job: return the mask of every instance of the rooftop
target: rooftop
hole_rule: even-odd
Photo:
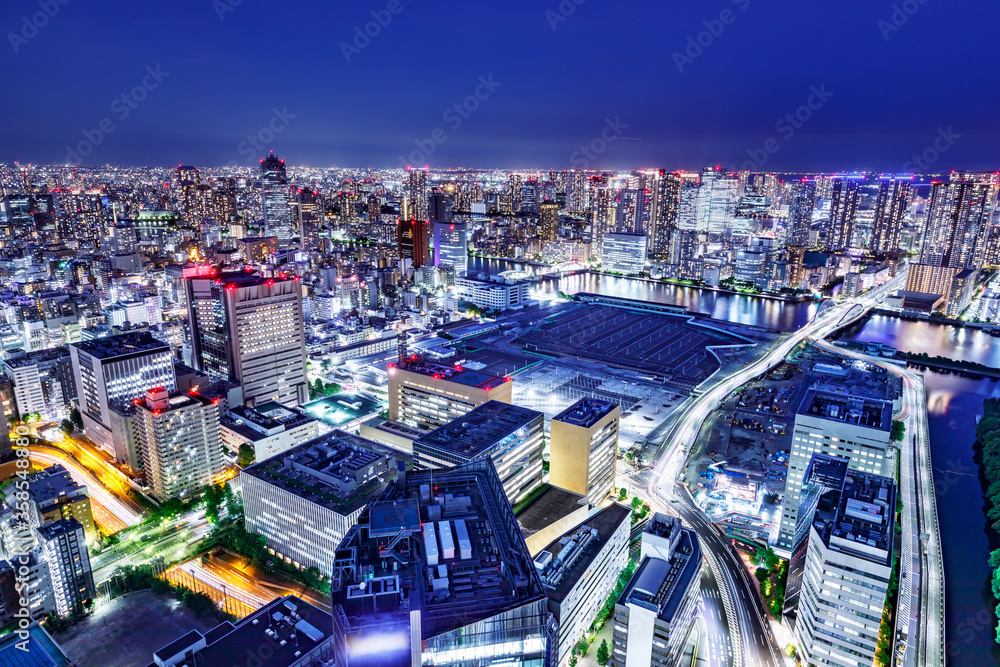
[[[380,404],[376,401],[361,394],[349,392],[340,392],[303,405],[299,409],[305,414],[335,428],[339,427],[356,419],[360,419],[379,412]]]
[[[546,528],[579,508],[586,503],[585,497],[579,494],[556,487],[551,486],[517,516],[526,538]]]
[[[275,402],[271,401],[255,408],[240,406],[231,407],[221,421],[222,426],[236,432],[251,441],[256,441],[275,434],[294,429],[305,424],[315,421],[313,417]]]
[[[458,364],[454,365],[443,364],[428,360],[416,355],[412,355],[401,362],[389,364],[390,374],[394,368],[420,374],[435,379],[445,380],[473,388],[482,389],[488,391],[501,385],[510,379],[465,368]]]
[[[74,518],[65,518],[47,522],[35,528],[42,538],[48,540],[62,534],[74,531],[78,529],[83,529],[78,520]]]
[[[389,449],[373,441],[338,430],[329,433],[304,443],[244,469],[241,474],[252,476],[312,502],[335,510],[343,516],[349,515],[367,503],[370,499],[395,473],[395,454]]]
[[[659,620],[666,623],[672,622],[679,606],[699,569],[702,555],[701,548],[693,531],[689,529],[682,529],[678,545],[669,561],[647,556],[643,560],[618,600],[619,604],[635,604],[656,612]]]
[[[554,417],[553,420],[587,428],[591,427],[618,407],[618,404],[610,401],[589,398],[585,398],[578,401],[562,412]]]
[[[69,357],[69,353],[66,347],[57,347],[25,353],[23,356],[17,356],[11,359],[11,354],[19,351],[23,353],[23,349],[9,350],[4,354],[4,363],[12,368],[18,368],[22,367],[33,366],[37,364]]]
[[[622,505],[613,503],[559,537],[537,554],[534,561],[549,599],[559,604],[581,579],[597,556],[621,525],[630,520],[632,510]]]
[[[888,565],[891,561],[896,502],[896,487],[892,480],[886,477],[849,470],[842,491],[836,490],[824,494],[823,499],[815,514],[813,526],[830,548],[882,565]]]
[[[87,495],[87,490],[72,479],[68,470],[58,463],[37,473],[36,477],[29,482],[28,492],[34,502],[42,504],[58,498],[62,495],[78,494]]]
[[[75,343],[71,346],[98,359],[109,359],[123,356],[143,354],[153,352],[163,352],[170,353],[169,345],[155,338],[147,331],[140,331]]]
[[[154,653],[154,661],[148,667],[155,667],[184,652],[203,640],[207,646],[196,651],[197,659],[192,663],[202,667],[231,667],[235,657],[247,656],[247,647],[267,648],[266,653],[268,667],[284,667],[297,663],[313,651],[322,652],[331,641],[332,616],[294,596],[287,596],[275,600],[233,625],[227,620],[203,636],[199,631],[191,631]]]
[[[27,628],[28,635],[26,647],[17,632],[11,632],[0,638],[0,665],[7,667],[67,667],[73,664],[52,637],[38,623],[31,623]]]
[[[813,387],[808,390],[796,414],[821,418],[825,420],[864,427],[888,432],[891,427],[893,408],[892,401],[848,394],[841,394]]]
[[[447,451],[470,460],[475,458],[503,439],[529,424],[536,419],[544,420],[543,413],[526,408],[494,400],[490,400],[458,418],[419,438],[414,444],[415,450],[418,445],[439,450]]]
[[[450,469],[408,473],[403,488],[398,483],[371,504],[341,543],[334,566],[333,605],[343,610],[350,632],[363,632],[366,627],[407,626],[412,611],[421,610],[420,637],[425,640],[536,602],[540,616],[544,613],[545,593],[491,459],[483,459]],[[386,654],[380,664],[397,664]],[[520,621],[526,625],[532,621],[525,615]]]

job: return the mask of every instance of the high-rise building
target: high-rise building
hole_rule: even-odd
[[[909,206],[911,194],[912,175],[882,175],[880,178],[873,223],[870,251],[876,253],[885,253],[899,249],[899,238],[904,216]]]
[[[414,441],[413,446],[414,463],[418,469],[432,469],[445,468],[484,458],[492,458],[508,499],[514,506],[542,484],[542,462],[544,426],[544,416],[541,412],[494,400],[489,401]]]
[[[508,192],[510,204],[510,212],[516,214],[521,210],[523,199],[523,178],[521,174],[512,173],[508,175]]]
[[[321,201],[318,191],[300,188],[296,192],[295,205],[295,218],[297,233],[301,240],[302,247],[307,250],[318,250],[319,236],[319,225],[322,219]]]
[[[547,596],[549,608],[558,624],[559,631],[555,665],[567,666],[580,637],[585,636],[601,607],[613,590],[619,576],[627,565],[632,511],[628,508],[615,502],[598,511],[554,540],[535,555],[534,562]]]
[[[539,237],[542,242],[552,242],[558,239],[559,224],[558,209],[558,205],[554,202],[545,202],[540,205],[539,230]]]
[[[404,205],[403,218],[425,222],[429,220],[428,192],[427,187],[427,171],[423,169],[410,169],[407,174],[406,191]]]
[[[805,178],[790,184],[790,200],[788,224],[789,231],[788,236],[788,245],[803,246],[809,242],[809,235],[816,198],[816,180]]]
[[[112,427],[113,409],[132,401],[152,387],[163,387],[170,391],[176,390],[176,378],[173,354],[169,345],[154,338],[149,332],[135,332],[71,344],[70,351],[81,413],[88,438],[114,455],[119,461],[129,461],[128,453],[114,437]]]
[[[585,496],[593,504],[597,504],[614,488],[619,428],[620,408],[617,403],[600,399],[583,398],[551,419],[550,427],[550,484]]]
[[[428,262],[428,230],[429,224],[426,220],[411,219],[400,219],[397,224],[397,240],[400,259],[410,259],[414,270]]]
[[[76,519],[70,518],[46,523],[34,529],[40,552],[48,565],[57,614],[64,616],[80,611],[95,595],[95,588],[89,555],[87,551],[84,529]]]
[[[177,166],[176,171],[176,178],[178,189],[178,209],[183,219],[187,222],[195,222],[200,219],[198,201],[198,187],[201,183],[200,173],[197,168],[190,166]]]
[[[220,418],[221,439],[225,447],[233,452],[238,452],[241,445],[246,444],[253,447],[255,460],[262,461],[287,450],[296,445],[319,435],[321,422],[299,410],[276,403],[263,403],[254,408],[248,408],[242,405],[232,406]]]
[[[388,366],[388,381],[389,419],[431,431],[467,413],[473,409],[491,400],[511,403],[512,382],[506,378],[464,368],[457,364],[453,366],[426,360],[416,355],[412,355]]]
[[[645,270],[646,262],[647,239],[645,235],[625,233],[607,233],[603,238],[601,257],[603,270],[614,271],[627,274],[638,274]]]
[[[77,394],[70,353],[64,346],[27,353],[22,349],[9,350],[4,353],[2,366],[4,373],[11,383],[17,414],[24,415],[38,413],[46,419],[60,419],[66,416]]]
[[[292,219],[290,204],[290,191],[284,161],[278,159],[273,153],[261,160],[261,191],[263,218],[265,235],[277,237],[279,247],[286,247],[294,236],[294,227]]]
[[[847,475],[843,488],[829,491],[821,496],[811,523],[794,633],[803,664],[866,667],[873,663],[892,571],[896,486],[890,478],[852,470]]]
[[[591,240],[594,254],[601,254],[605,234],[613,232],[614,228],[614,192],[609,185],[605,176],[595,176],[590,179],[589,199],[590,209]]]
[[[804,477],[813,453],[822,453],[849,459],[851,469],[876,474],[891,473],[889,460],[886,454],[890,446],[890,435],[894,401],[869,396],[830,391],[823,388],[811,387],[806,393],[796,413],[777,547],[789,553],[794,545],[794,536]]]
[[[134,432],[141,452],[143,468],[153,496],[162,502],[175,498],[182,498],[198,493],[204,486],[218,483],[225,470],[219,421],[218,400],[207,398],[196,393],[183,394],[156,387],[145,392],[144,399],[135,399]]]
[[[387,483],[397,474],[397,461],[389,449],[359,436],[337,430],[303,443],[244,469],[241,476],[246,530],[263,537],[270,552],[298,568],[316,567],[324,576],[331,576],[338,546],[370,500],[384,492]]]
[[[251,406],[272,401],[295,407],[308,401],[301,288],[297,279],[266,278],[252,273],[234,272],[212,277],[193,276],[187,279],[187,297],[193,359],[197,369],[216,378],[232,380],[241,384],[245,404]]]
[[[677,173],[666,173],[661,169],[656,184],[657,189],[655,210],[648,231],[649,250],[653,259],[660,262],[669,262],[671,245],[678,223],[680,208],[681,191],[684,183]]]
[[[455,276],[462,276],[468,269],[468,239],[467,222],[434,222],[434,266],[449,266],[454,269]]]
[[[436,223],[449,223],[453,220],[454,199],[450,196],[436,189],[430,196],[428,204],[429,221]]]
[[[618,191],[614,204],[615,218],[614,231],[620,233],[644,235],[648,224],[652,201],[648,190],[627,188]]]
[[[578,170],[573,170],[568,172],[566,182],[566,209],[571,212],[576,213],[583,213],[587,212],[588,208],[587,196],[588,192],[587,181],[588,178],[586,172]]]
[[[853,242],[860,194],[863,177],[839,176],[833,181],[830,216],[828,230],[827,246],[833,249],[846,249],[851,247]]]
[[[679,663],[689,632],[696,618],[701,576],[702,552],[695,531],[681,527],[680,519],[656,512],[643,533],[639,565],[625,589],[616,601],[613,619],[613,643],[609,665],[616,667],[650,666],[655,667],[673,667]]]
[[[556,626],[548,610],[545,591],[491,460],[481,459],[456,468],[408,473],[393,489],[370,503],[338,548],[331,588],[337,665],[341,667],[408,667],[418,665],[495,667],[515,665],[550,667],[556,646]]]

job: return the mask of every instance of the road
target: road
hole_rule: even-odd
[[[897,623],[897,637],[905,637],[906,649],[903,665],[945,665],[944,574],[930,452],[930,441],[927,422],[926,399],[922,375],[877,357],[872,357],[820,341],[817,346],[827,351],[875,364],[900,377],[903,383],[903,407],[897,416],[906,422],[906,434],[900,450],[900,476],[898,494],[903,503],[901,569]]]
[[[745,569],[726,543],[725,555],[718,550],[720,540],[704,514],[685,493],[675,493],[675,482],[692,447],[709,415],[736,389],[763,375],[781,363],[801,344],[821,340],[837,330],[854,322],[906,280],[905,270],[887,283],[850,302],[836,303],[821,309],[805,326],[772,343],[762,356],[736,372],[714,378],[712,384],[690,397],[677,411],[656,454],[656,460],[647,490],[650,497],[657,497],[667,502],[674,497],[680,497],[681,503],[676,508],[686,523],[698,533],[703,549],[717,568],[727,612],[738,629],[730,635],[734,658],[733,664],[781,664],[777,649],[759,614],[759,600]]]
[[[110,577],[116,568],[122,565],[135,565],[148,563],[161,556],[166,564],[182,559],[194,551],[198,543],[208,535],[211,529],[202,509],[168,519],[150,522],[125,533],[120,542],[92,555],[91,561],[95,582],[99,584]]]

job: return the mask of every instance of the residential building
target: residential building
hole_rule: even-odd
[[[232,272],[213,277],[191,277],[187,279],[187,297],[193,357],[197,370],[221,379],[227,379],[241,383],[245,404],[250,407],[273,401],[294,407],[308,401],[308,391],[301,289],[298,279],[266,278],[251,272]]]
[[[673,667],[678,664],[696,615],[701,582],[702,551],[695,531],[681,527],[681,519],[658,513],[651,520],[642,536],[641,561],[625,589],[617,600],[613,617],[613,643],[609,665],[613,667]]]
[[[549,484],[586,496],[592,504],[597,504],[614,489],[620,414],[620,406],[613,402],[601,399],[583,398],[551,419],[550,426],[550,451]]]
[[[95,597],[95,587],[83,528],[75,518],[68,518],[46,523],[34,529],[42,557],[48,565],[55,603],[55,613],[64,616],[82,610],[85,604]]]
[[[440,364],[412,354],[395,363],[389,364],[388,373],[389,418],[425,430],[432,430],[464,415],[474,408],[490,400],[511,403],[512,384],[509,378],[499,377],[454,365]]]
[[[135,399],[134,432],[141,454],[142,466],[153,496],[161,502],[174,498],[180,498],[199,493],[204,486],[218,483],[225,470],[219,421],[218,399],[210,399],[199,394],[171,392],[161,386],[146,391],[144,399]]]
[[[44,420],[53,420],[65,418],[72,406],[72,402],[77,396],[77,390],[73,372],[70,352],[64,347],[50,349],[27,353],[21,348],[6,351],[3,355],[3,370],[12,385],[15,404],[19,415],[40,414]]]
[[[476,276],[470,275],[462,277],[456,276],[455,283],[458,298],[483,310],[501,312],[523,308],[529,302],[532,282],[526,279],[501,275],[491,275],[487,277],[483,273]]]
[[[429,254],[429,244],[428,240],[429,230],[429,224],[426,219],[402,218],[397,223],[397,242],[399,250],[399,256],[401,260],[409,259],[411,263],[411,268],[416,269],[428,262]]]
[[[913,175],[882,175],[879,180],[879,187],[876,201],[871,241],[869,245],[870,252],[885,253],[900,249],[899,241],[904,217],[909,206],[912,195],[911,188]]]
[[[294,447],[244,469],[240,475],[242,487],[246,530],[264,537],[269,552],[299,568],[316,567],[325,577],[331,575],[338,545],[357,520],[368,501],[382,493],[387,483],[398,471],[397,457],[375,442],[335,429],[330,433]]]
[[[81,524],[88,540],[94,540],[98,535],[93,517],[91,503],[87,488],[76,483],[66,468],[57,464],[37,472],[28,482],[27,492],[30,500],[27,504],[29,524],[34,527],[62,519],[74,518]]]
[[[579,639],[587,633],[597,613],[613,590],[621,573],[627,566],[631,525],[631,509],[614,503],[596,512],[583,523],[575,526],[535,555],[534,562],[548,599],[548,606],[559,627],[556,664],[562,667],[569,664],[571,656]]]
[[[498,401],[489,401],[414,441],[413,448],[415,466],[419,469],[433,469],[450,467],[483,458],[492,458],[504,489],[511,504],[516,505],[542,484],[542,458],[544,427],[544,416],[541,412]]]
[[[341,667],[408,667],[414,665],[498,667],[512,663],[549,667],[555,647],[555,624],[548,610],[546,595],[491,459],[480,459],[455,468],[408,473],[388,492],[370,503],[338,548],[332,587],[336,664]]]
[[[128,455],[114,439],[112,432],[112,408],[134,400],[152,387],[162,387],[169,391],[177,390],[173,355],[169,346],[146,332],[135,332],[72,344],[69,348],[84,427],[88,437],[122,461],[128,461]]]
[[[794,627],[797,649],[803,664],[867,667],[873,663],[892,570],[896,485],[887,477],[850,470],[841,489],[831,490],[820,497],[810,529],[796,623]]]

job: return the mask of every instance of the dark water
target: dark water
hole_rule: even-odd
[[[928,399],[928,415],[946,581],[946,631],[949,666],[998,664],[993,651],[996,620],[989,584],[991,573],[987,563],[990,547],[986,530],[985,505],[973,449],[976,421],[986,397],[1000,397],[1000,382],[928,370],[923,372]],[[610,276],[582,274],[555,281],[542,281],[539,287],[548,292],[588,292],[677,305],[721,319],[787,331],[803,326],[815,312],[816,304],[786,302]],[[973,329],[875,316],[850,335],[855,340],[881,343],[907,351],[976,362],[1000,368],[1000,339]],[[526,264],[470,258],[469,268],[494,273],[513,269],[534,273],[536,268]]]
[[[692,311],[707,314],[714,318],[785,331],[794,330],[806,324],[815,313],[818,306],[814,303],[787,302],[780,300],[733,294],[677,285],[613,276],[586,273],[566,277],[559,280],[542,280],[538,287],[549,294],[559,291],[569,294],[586,292],[658,303],[681,305]],[[527,264],[473,257],[469,259],[469,269],[495,274],[508,270],[518,270],[534,274],[537,268]]]

